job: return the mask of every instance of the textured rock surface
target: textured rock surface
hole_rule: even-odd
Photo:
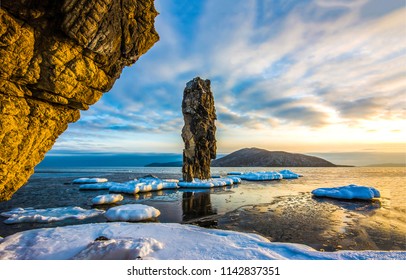
[[[216,141],[215,136],[216,128],[215,124],[216,116],[214,104],[214,98],[210,86],[210,80],[203,80],[199,77],[197,77],[187,83],[184,92],[182,104],[182,110],[185,124],[182,130],[182,136],[185,146],[183,153],[183,166],[182,171],[184,180],[191,182],[193,178],[206,179],[210,179],[210,168],[211,160],[216,158]]]
[[[62,1],[44,0],[39,1],[29,0],[2,0],[0,7],[0,152],[0,200],[9,199],[16,190],[23,185],[33,172],[35,165],[39,163],[58,137],[67,127],[69,123],[78,120],[80,116],[79,110],[86,109],[100,98],[102,94],[110,89],[124,67],[132,64],[159,39],[154,27],[154,19],[157,14],[152,0],[66,0]]]

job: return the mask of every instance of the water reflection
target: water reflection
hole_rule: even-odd
[[[217,214],[213,209],[211,202],[211,197],[209,192],[184,192],[183,194],[182,201],[183,221],[186,221],[207,216]]]
[[[317,197],[313,196],[312,199],[320,203],[329,203],[347,210],[354,211],[370,212],[378,209],[381,208],[381,201],[379,200],[366,201],[360,200],[340,200],[329,198],[325,198]]]

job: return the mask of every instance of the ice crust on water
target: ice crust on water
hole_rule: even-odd
[[[180,181],[178,184],[179,187],[186,188],[209,188],[216,187],[229,186],[234,184],[234,180],[233,179],[228,177],[223,177],[225,178],[213,178],[205,180],[196,179],[196,177],[192,182]]]
[[[278,173],[282,175],[283,179],[296,179],[300,177],[300,175],[293,172],[289,170],[285,169],[285,170],[278,171]]]
[[[93,198],[91,202],[92,202],[93,205],[108,204],[110,204],[118,202],[123,200],[123,196],[120,194],[108,194],[104,195],[100,195]]]
[[[104,214],[106,218],[110,221],[140,221],[158,217],[160,215],[160,211],[153,207],[147,205],[139,204],[128,204],[109,208],[105,214]]]
[[[87,210],[80,207],[61,207],[59,208],[36,209],[32,208],[17,208],[10,211],[1,213],[0,215],[7,218],[3,223],[10,224],[29,222],[47,223],[59,221],[67,219],[78,219],[80,220],[101,215],[106,211],[94,209]]]
[[[40,259],[66,260],[71,259],[100,259],[104,258],[133,259],[139,256],[146,259],[173,260],[282,260],[290,259],[299,260],[374,260],[406,260],[406,251],[349,251],[321,252],[303,244],[271,242],[267,239],[256,234],[222,230],[202,228],[197,226],[176,224],[110,222],[79,225],[54,228],[36,229],[17,233],[0,240],[0,259],[27,259],[31,260]],[[94,241],[101,236],[107,237],[106,241]]]
[[[111,182],[106,182],[102,183],[90,183],[84,184],[79,186],[79,190],[107,190],[111,187],[115,185],[117,183]]]
[[[283,179],[283,177],[280,173],[272,171],[266,171],[262,172],[252,172],[244,173],[241,175],[240,176],[241,179],[251,181],[261,181],[274,180],[278,180]]]
[[[362,186],[351,184],[351,185],[339,187],[329,188],[320,188],[316,189],[311,192],[314,195],[318,197],[326,197],[338,199],[351,199],[370,200],[380,197],[380,192],[376,189],[372,187]]]
[[[108,179],[104,178],[77,178],[72,181],[72,183],[77,184],[88,184],[99,183],[103,183],[108,181]]]

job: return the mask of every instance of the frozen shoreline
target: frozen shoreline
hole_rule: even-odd
[[[132,223],[115,222],[109,223],[90,224],[31,230],[17,233],[0,240],[0,259],[17,260],[23,259],[34,260],[101,259],[141,259],[178,260],[255,260],[350,260],[406,260],[406,251],[353,251],[319,252],[306,245],[291,243],[274,243],[259,235],[230,231],[202,228],[195,226],[170,223],[166,224],[150,223]]]

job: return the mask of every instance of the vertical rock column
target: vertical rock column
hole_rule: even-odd
[[[215,123],[216,117],[213,94],[210,87],[210,80],[204,80],[199,77],[197,77],[187,83],[184,92],[182,104],[182,111],[185,123],[182,132],[182,136],[185,146],[183,153],[183,166],[182,170],[183,176],[183,180],[190,182],[195,178],[202,179],[208,179],[211,177],[210,168],[211,160],[216,158],[216,141],[215,136],[216,128]]]

